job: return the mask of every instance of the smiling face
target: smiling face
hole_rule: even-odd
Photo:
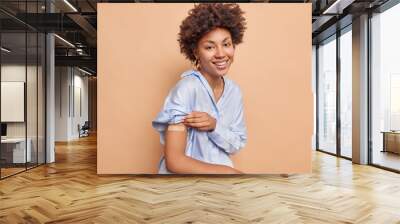
[[[221,28],[216,28],[206,34],[199,40],[195,53],[196,56],[199,60],[200,71],[205,75],[211,78],[215,78],[224,76],[228,71],[233,60],[235,50],[230,32],[228,30]]]

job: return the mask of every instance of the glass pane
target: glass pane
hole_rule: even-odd
[[[352,156],[352,34],[351,30],[341,35],[340,40],[340,65],[341,70],[340,87],[340,104],[341,136],[341,155],[351,158]]]
[[[1,57],[1,91],[2,95],[1,100],[2,142],[0,146],[0,177],[4,177],[37,165],[39,163],[44,163],[45,159],[45,85],[44,64],[45,66],[45,35],[38,33],[33,27],[25,25],[21,20],[27,19],[33,24],[37,23],[33,14],[45,12],[45,0],[39,1],[0,1],[0,7],[14,15],[18,20],[0,11]]]
[[[30,151],[26,152],[26,137],[25,102],[26,80],[26,34],[21,32],[22,33],[1,33],[1,46],[3,50],[1,50],[1,118],[2,125],[1,154],[2,178],[21,171],[25,170],[26,161],[30,159]]]
[[[38,41],[37,32],[32,29],[28,29],[27,32],[27,98],[27,109],[27,142],[28,146],[27,148],[30,153],[30,157],[28,160],[27,165],[28,169],[37,165],[37,102],[37,78],[38,48],[37,50]],[[39,11],[37,1],[27,1],[26,12],[27,19],[33,24],[37,24],[37,16],[31,16]]]
[[[22,19],[24,18],[24,13],[26,10],[26,1],[21,1],[1,0],[0,3],[0,8],[4,9],[6,12],[10,12],[12,14],[16,17]],[[24,23],[15,19],[13,19],[6,14],[2,12],[0,12],[0,18],[2,27],[1,28],[2,32],[25,32],[25,27],[26,27]]]
[[[400,110],[400,64],[398,61],[400,49],[398,26],[400,19],[400,4],[380,14],[373,15],[372,21],[372,64],[372,123],[372,163],[393,169],[400,170]]]
[[[27,60],[27,100],[27,134],[28,150],[30,150],[28,162],[27,164],[28,168],[33,167],[37,165],[37,156],[38,158],[37,149],[37,136],[38,128],[37,124],[38,108],[37,106],[38,102],[37,100],[38,96],[37,79],[38,81],[38,69],[37,65],[38,61],[38,53],[37,44],[38,38],[36,32],[27,33],[27,47],[28,51]]]
[[[39,60],[38,67],[38,163],[41,164],[45,163],[45,61],[46,57],[45,50],[45,34],[39,33],[38,37],[39,39],[38,44],[39,42],[38,49],[38,62]]]
[[[313,131],[312,146],[313,150],[316,150],[316,127],[317,123],[316,122],[316,86],[315,82],[316,78],[316,47],[314,44],[312,47],[312,79],[313,87],[312,85],[313,95],[313,122],[314,120],[313,127]]]
[[[318,51],[318,103],[319,107],[318,116],[319,120],[318,125],[318,145],[319,149],[327,152],[336,153],[336,41],[334,36],[332,40],[319,46]]]

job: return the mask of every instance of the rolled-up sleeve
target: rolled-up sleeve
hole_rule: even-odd
[[[217,119],[216,128],[212,131],[208,133],[209,138],[220,148],[224,150],[226,153],[233,154],[237,152],[244,147],[247,141],[247,132],[245,124],[242,98],[240,93],[239,100],[237,106],[234,110],[230,110],[236,112],[234,116],[234,121],[228,125],[223,123],[221,119]]]
[[[161,144],[164,144],[165,131],[169,124],[174,124],[181,123],[184,117],[190,113],[189,103],[189,92],[182,82],[179,82],[170,92],[165,100],[162,110],[158,114],[156,118],[152,121],[152,125],[160,134],[160,140]]]

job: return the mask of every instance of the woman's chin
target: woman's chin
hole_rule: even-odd
[[[211,72],[205,72],[215,77],[221,77],[225,76],[228,72],[229,71],[229,67],[227,68],[221,69],[215,68],[208,70]]]
[[[222,77],[226,75],[228,73],[229,69],[227,69],[223,71],[218,71],[216,74],[220,77]]]
[[[215,69],[214,74],[216,74],[216,75],[221,77],[226,75],[228,73],[229,69],[229,67],[228,67],[224,69]]]

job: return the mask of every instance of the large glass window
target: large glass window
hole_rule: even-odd
[[[400,65],[399,61],[400,43],[400,33],[397,26],[400,22],[400,3],[382,13],[374,15],[371,20],[371,48],[372,69],[371,76],[371,103],[372,107],[371,116],[372,123],[371,127],[372,147],[372,163],[378,165],[393,169],[400,170]]]
[[[313,104],[313,122],[314,120],[313,127],[313,132],[312,145],[312,149],[315,150],[317,149],[316,140],[317,125],[316,118],[317,104],[316,95],[317,97],[316,83],[317,77],[316,70],[317,64],[316,66],[317,60],[316,46],[314,44],[312,47],[312,80]]]
[[[38,117],[37,118],[37,126],[38,130],[37,139],[37,144],[38,150],[37,161],[39,165],[45,163],[46,154],[45,135],[45,101],[46,97],[45,96],[46,92],[45,90],[46,86],[45,82],[46,80],[45,76],[46,54],[46,47],[45,49],[46,42],[45,33],[38,33],[38,41],[37,45],[38,49],[37,80],[37,98],[38,104],[37,109],[38,107],[37,113]]]
[[[319,45],[318,50],[318,119],[318,149],[332,153],[336,153],[336,36],[333,36]]]
[[[26,80],[27,88],[27,93],[28,93],[26,110],[27,112],[27,138],[28,146],[27,150],[30,151],[30,155],[31,159],[28,161],[27,166],[29,168],[35,166],[37,163],[37,148],[38,144],[37,139],[38,125],[37,127],[38,117],[37,109],[38,101],[37,103],[38,81],[38,68],[37,64],[38,60],[38,48],[37,50],[38,34],[35,32],[27,32],[27,53],[28,51],[27,60],[27,82]]]
[[[341,121],[340,130],[340,141],[341,145],[340,150],[341,156],[352,158],[352,37],[351,26],[349,26],[341,32],[340,41],[340,123]]]
[[[30,162],[31,151],[29,149],[30,144],[26,145],[26,120],[25,116],[26,82],[26,32],[12,33],[3,33],[1,35],[1,45],[2,49],[1,56],[1,104],[1,119],[2,133],[0,151],[1,149],[1,173],[2,177],[8,176],[25,170],[26,161]],[[25,149],[28,145],[28,151]]]
[[[11,14],[0,12],[0,40],[1,54],[0,61],[1,71],[0,75],[1,105],[0,109],[1,113],[0,174],[0,179],[36,166],[45,162],[45,71],[44,67],[45,63],[45,35],[31,26],[14,17],[12,12]],[[1,1],[0,6],[8,11],[12,11],[20,16],[26,13],[39,13],[43,12],[44,1],[9,1],[5,2]]]

